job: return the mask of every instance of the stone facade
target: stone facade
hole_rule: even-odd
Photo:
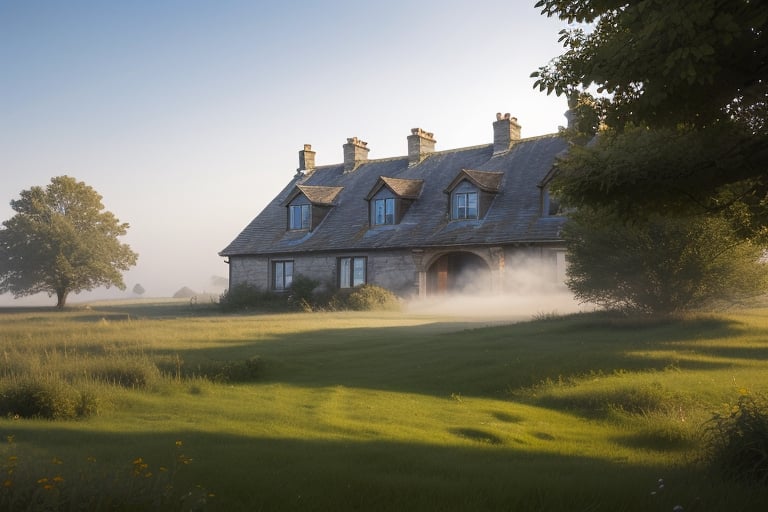
[[[555,159],[567,149],[567,142],[556,134],[523,139],[517,119],[507,114],[497,114],[490,144],[436,152],[434,134],[415,127],[407,137],[407,154],[401,157],[368,159],[368,143],[356,137],[347,138],[343,148],[343,161],[337,164],[317,166],[311,145],[305,144],[299,154],[299,168],[289,183],[220,254],[230,263],[230,288],[244,282],[266,289],[283,290],[293,277],[304,276],[332,288],[368,283],[384,287],[404,297],[467,291],[494,292],[515,291],[536,277],[542,285],[564,281],[565,249],[559,233],[565,221],[551,205],[547,192]]]

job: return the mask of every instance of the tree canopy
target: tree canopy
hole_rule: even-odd
[[[118,237],[125,235],[129,227],[128,223],[121,223],[110,211],[105,211],[101,197],[93,188],[68,176],[53,177],[46,187],[35,186],[21,192],[20,197],[10,203],[16,214],[2,223],[0,231],[0,293],[10,292],[16,297],[44,292],[57,297],[57,308],[63,308],[70,293],[91,290],[100,286],[125,288],[121,272],[127,270],[136,263],[138,256],[127,244],[120,243]]]
[[[736,299],[765,292],[767,266],[759,262],[768,236],[768,2],[749,0],[542,0],[536,4],[546,16],[554,16],[573,24],[560,32],[564,53],[532,73],[536,89],[569,97],[569,127],[563,132],[573,143],[567,155],[558,160],[551,189],[572,213],[563,235],[569,245],[568,285],[579,299],[608,306],[665,312],[698,307],[718,299]]]
[[[714,306],[725,303],[739,303],[763,294],[768,286],[768,265],[761,263],[762,248],[740,238],[724,216],[699,215],[677,216],[651,214],[641,222],[627,222],[612,210],[583,207],[572,214],[562,234],[569,248],[567,284],[579,300],[615,309],[657,313],[667,313]]]
[[[565,52],[532,74],[536,78],[534,86],[546,92],[567,95],[575,118],[569,130],[575,142],[592,141],[580,151],[574,151],[560,163],[559,183],[555,188],[567,204],[623,205],[626,214],[635,215],[662,210],[710,212],[720,213],[739,202],[751,217],[739,219],[744,235],[755,236],[768,224],[766,209],[768,197],[768,3],[751,0],[700,0],[693,4],[687,0],[542,0],[537,3],[543,14],[579,24],[560,32]]]

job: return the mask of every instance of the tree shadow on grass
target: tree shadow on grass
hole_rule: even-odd
[[[701,371],[732,367],[733,361],[712,361],[687,360],[679,354],[663,355],[672,345],[700,339],[704,328],[710,337],[727,337],[733,334],[731,322],[707,320],[671,324],[665,327],[653,326],[646,332],[638,328],[617,331],[609,326],[586,329],[577,323],[570,329],[567,321],[553,327],[544,321],[466,330],[450,331],[452,327],[429,325],[398,327],[327,329],[281,335],[269,340],[221,340],[221,346],[187,350],[157,349],[156,354],[177,355],[183,359],[187,370],[219,364],[236,365],[258,360],[258,368],[253,367],[246,380],[267,383],[278,382],[310,387],[342,386],[380,390],[420,393],[447,397],[453,394],[494,397],[507,396],[509,390],[533,386],[550,379],[575,378],[595,372],[599,373],[661,371],[671,366]],[[744,349],[744,359],[750,356],[750,349]],[[686,345],[688,351],[698,350],[696,346]],[[642,355],[658,351],[660,356]]]
[[[17,467],[22,467],[32,456],[38,460],[36,478],[54,471],[69,485],[76,485],[78,471],[101,471],[130,480],[137,477],[134,473],[138,459],[146,466],[139,477],[176,466],[177,442],[181,440],[184,457],[191,463],[181,465],[173,484],[175,493],[197,492],[202,488],[211,493],[206,510],[232,512],[258,510],[304,511],[336,510],[343,511],[439,510],[443,511],[492,510],[622,510],[628,512],[662,509],[658,499],[648,493],[661,475],[677,501],[686,505],[697,498],[707,505],[706,510],[752,510],[768,498],[768,488],[744,488],[709,479],[695,467],[666,467],[615,460],[553,454],[496,443],[479,442],[462,431],[468,445],[446,446],[373,440],[363,442],[339,440],[305,440],[171,430],[148,433],[123,431],[118,433],[92,432],[85,433],[56,425],[44,432],[35,428],[14,428],[16,442],[31,448],[18,451]],[[105,480],[102,487],[85,490],[102,494],[103,499],[125,487]],[[122,474],[112,468],[125,468]]]

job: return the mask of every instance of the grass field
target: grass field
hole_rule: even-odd
[[[41,309],[0,309],[0,375],[5,385],[32,376],[66,384],[91,396],[94,414],[82,419],[56,421],[10,417],[0,419],[0,433],[7,442],[0,452],[7,507],[13,488],[26,487],[63,510],[77,510],[75,500],[62,502],[66,485],[70,496],[102,495],[104,502],[155,492],[172,479],[174,495],[192,493],[179,510],[205,500],[208,510],[309,510],[670,511],[679,504],[687,511],[762,510],[768,500],[767,488],[727,481],[701,464],[703,424],[717,412],[727,412],[743,393],[768,393],[768,310],[747,310],[666,320],[634,320],[593,313],[512,324],[399,313],[329,313],[241,316],[220,314],[210,306],[171,303],[97,304],[60,313]]]

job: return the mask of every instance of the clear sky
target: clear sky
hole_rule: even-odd
[[[46,186],[52,177],[67,174],[87,183],[101,194],[106,208],[131,226],[124,240],[140,255],[137,266],[125,274],[126,294],[139,282],[150,296],[169,296],[184,285],[200,292],[211,290],[211,276],[228,276],[228,268],[218,254],[292,178],[298,165],[298,150],[311,143],[319,165],[341,162],[345,138],[356,136],[368,142],[370,159],[407,155],[406,137],[415,126],[434,133],[438,150],[490,143],[495,112],[508,112],[519,119],[524,137],[552,133],[565,123],[566,100],[533,90],[530,73],[562,52],[557,35],[563,23],[540,15],[533,0],[390,0],[378,2],[335,0],[146,0],[118,1],[0,0],[0,221],[14,215],[8,203],[31,185]],[[71,302],[95,295],[71,296]],[[3,295],[0,303],[10,303],[10,295]]]

